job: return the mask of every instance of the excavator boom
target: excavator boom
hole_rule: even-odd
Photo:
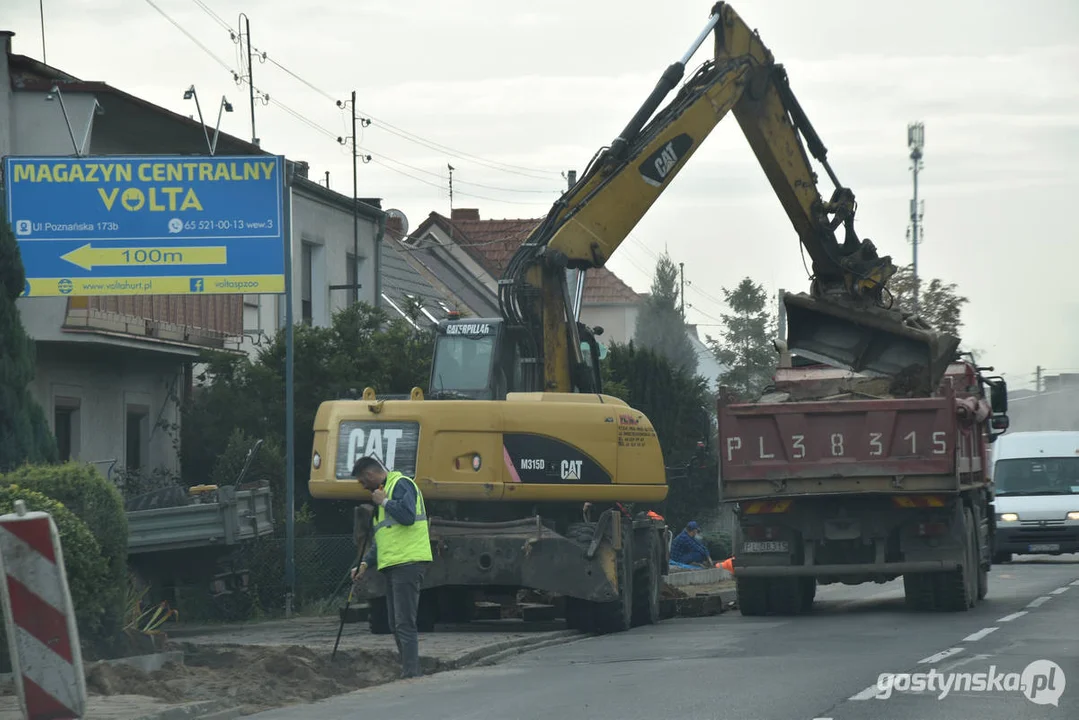
[[[682,58],[668,67],[645,103],[609,147],[600,151],[576,184],[561,197],[508,264],[499,288],[501,310],[509,326],[523,330],[521,355],[527,391],[597,392],[592,365],[582,349],[590,341],[572,313],[565,270],[602,267],[727,113],[733,113],[812,262],[811,293],[786,297],[790,351],[869,374],[924,373],[929,387],[934,387],[958,348],[958,339],[940,334],[890,308],[886,284],[896,270],[889,257],[879,257],[871,241],[858,238],[854,229],[855,193],[841,184],[827,160],[827,151],[790,89],[785,69],[729,5],[717,3],[705,27]],[[711,34],[715,39],[715,56],[700,67],[661,110],[659,106],[684,77],[688,60]],[[835,188],[826,201],[820,194],[806,147],[825,170]]]

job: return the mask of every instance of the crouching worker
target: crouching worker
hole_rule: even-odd
[[[702,536],[697,522],[691,520],[682,532],[672,540],[670,551],[670,561],[677,563],[692,566],[713,567],[714,563],[711,558],[709,549],[701,540]]]
[[[415,482],[398,471],[388,472],[379,460],[373,457],[360,457],[354,465],[351,473],[372,495],[375,511],[373,515],[373,530],[370,547],[358,567],[352,570],[353,581],[359,580],[371,564],[377,562],[377,569],[386,578],[386,602],[389,626],[393,632],[401,660],[403,679],[420,676],[417,621],[422,578],[432,557],[424,499]]]

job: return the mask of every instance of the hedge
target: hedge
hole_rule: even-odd
[[[106,580],[96,591],[104,608],[101,630],[104,635],[118,634],[122,628],[128,583],[127,566],[128,527],[122,496],[116,487],[91,465],[73,462],[60,465],[25,465],[0,478],[1,486],[17,485],[40,493],[59,502],[85,524],[94,537],[105,565]]]
[[[60,503],[38,492],[13,484],[0,485],[0,514],[13,513],[15,500],[24,499],[28,510],[42,511],[50,513],[60,536],[67,578],[81,639],[85,641],[95,641],[101,638],[102,621],[106,608],[106,597],[101,591],[110,584],[107,566],[97,541],[88,526]],[[5,638],[1,646],[6,656],[7,643]],[[0,625],[0,635],[4,627]]]

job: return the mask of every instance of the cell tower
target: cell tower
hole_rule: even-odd
[[[921,223],[924,213],[924,201],[918,201],[918,175],[923,166],[922,162],[924,143],[924,123],[908,123],[908,147],[910,151],[911,167],[913,178],[913,197],[910,202],[910,218],[911,222],[907,234],[912,246],[912,264],[914,284],[913,293],[913,311],[917,314],[919,306],[918,246],[922,240]]]

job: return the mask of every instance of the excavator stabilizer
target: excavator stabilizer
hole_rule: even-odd
[[[789,351],[808,359],[848,368],[856,372],[877,377],[906,378],[911,391],[927,393],[938,386],[950,363],[954,361],[960,340],[952,335],[935,331],[916,318],[905,318],[901,312],[877,307],[866,301],[864,305],[840,296],[816,298],[804,293],[783,295],[787,322],[787,344]]]

